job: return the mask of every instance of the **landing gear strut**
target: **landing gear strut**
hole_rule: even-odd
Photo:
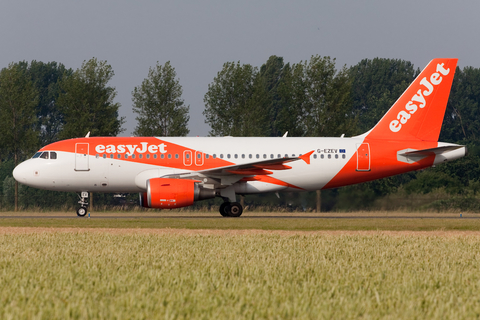
[[[87,214],[87,210],[88,202],[86,201],[88,198],[88,192],[81,192],[81,193],[80,197],[79,195],[80,201],[77,202],[80,204],[80,208],[77,209],[77,216],[82,217],[83,217]]]
[[[240,203],[234,202],[230,202],[226,201],[221,205],[219,210],[221,215],[225,217],[240,217],[243,212],[243,209]]]

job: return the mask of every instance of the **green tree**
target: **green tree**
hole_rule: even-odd
[[[419,69],[415,70],[413,64],[410,62],[398,59],[388,59],[376,58],[372,60],[366,58],[348,70],[352,81],[352,96],[355,112],[358,116],[359,120],[358,127],[358,134],[363,133],[371,129],[381,118],[406,89],[419,73]]]
[[[311,57],[310,61],[301,62],[289,68],[290,74],[286,76],[285,81],[281,88],[281,93],[287,106],[280,111],[279,122],[294,136],[338,136],[342,134],[350,134],[354,132],[354,119],[352,110],[351,91],[351,84],[347,70],[345,66],[338,71],[335,67],[335,58],[315,56]],[[291,128],[285,127],[286,123]]]
[[[266,63],[260,67],[258,76],[259,78],[259,83],[264,85],[264,90],[266,93],[266,99],[267,99],[265,111],[268,111],[269,117],[268,125],[270,126],[270,136],[280,136],[284,134],[286,130],[283,130],[283,126],[279,121],[278,115],[285,106],[285,104],[280,93],[280,89],[285,80],[285,76],[290,71],[290,64],[285,65],[282,57],[274,56],[270,56]]]
[[[35,113],[35,109],[38,99],[38,92],[29,78],[24,71],[16,64],[10,64],[8,68],[5,68],[0,71],[0,121],[2,124],[0,127],[0,148],[3,154],[3,158],[13,157],[15,166],[29,153],[36,149],[38,143],[38,139],[35,130],[36,120]],[[15,182],[15,211],[18,211],[18,182]]]
[[[58,98],[57,103],[64,117],[64,125],[59,135],[59,139],[64,139],[83,136],[90,131],[92,136],[115,136],[122,132],[121,127],[125,119],[118,117],[118,110],[121,104],[113,102],[117,94],[115,88],[107,85],[114,75],[113,68],[104,61],[98,61],[95,57],[88,61],[84,61],[81,68],[76,70],[72,75],[64,78],[60,84],[61,93]]]
[[[171,66],[170,62],[166,62],[164,66],[157,63],[156,67],[149,70],[148,76],[139,87],[135,87],[132,93],[133,107],[133,111],[139,115],[135,118],[138,122],[133,134],[137,136],[185,136],[189,133],[188,124],[189,118],[188,114],[189,110],[189,106],[184,104],[184,100],[181,99],[182,93],[182,88],[176,76],[175,69]]]
[[[57,100],[60,93],[60,83],[63,78],[69,76],[73,73],[73,69],[67,69],[63,64],[55,62],[44,63],[40,61],[33,60],[30,64],[24,61],[19,63],[20,67],[24,69],[31,79],[39,92],[39,96],[38,103],[36,107],[36,113],[38,120],[36,130],[39,135],[40,145],[46,145],[59,140],[58,135],[63,125],[63,115],[57,105]]]
[[[212,83],[208,85],[208,90],[204,97],[205,109],[203,113],[206,118],[206,122],[211,126],[210,135],[215,136],[268,136],[270,127],[267,122],[269,114],[267,108],[268,99],[265,90],[265,84],[262,79],[258,76],[258,69],[248,64],[241,65],[240,63],[228,62],[223,65],[223,69],[219,72]]]
[[[466,67],[462,70],[457,67],[453,82],[441,133],[440,140],[445,141],[461,143],[475,143],[475,145],[480,145],[480,104],[480,68]]]

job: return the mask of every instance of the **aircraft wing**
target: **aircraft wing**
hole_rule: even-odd
[[[278,170],[288,170],[292,168],[288,163],[300,160],[304,161],[308,164],[310,164],[310,157],[314,150],[297,157],[288,157],[255,161],[247,163],[233,165],[211,169],[196,171],[180,174],[176,174],[165,176],[164,177],[172,178],[191,179],[202,181],[206,184],[212,184],[216,187],[225,186],[229,186],[245,177],[261,175],[269,175]]]

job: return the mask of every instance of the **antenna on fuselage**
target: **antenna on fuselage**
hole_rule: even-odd
[[[89,138],[90,134],[90,131],[86,134],[85,138]]]
[[[288,132],[287,130],[283,136],[283,138],[286,138],[288,134]]]

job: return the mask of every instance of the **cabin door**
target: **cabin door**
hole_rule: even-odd
[[[89,169],[89,144],[87,143],[77,143],[75,147],[75,170],[78,171],[88,171]]]
[[[369,144],[367,143],[363,143],[361,144],[357,144],[357,171],[370,171],[370,163],[371,165],[370,156],[370,151]]]

